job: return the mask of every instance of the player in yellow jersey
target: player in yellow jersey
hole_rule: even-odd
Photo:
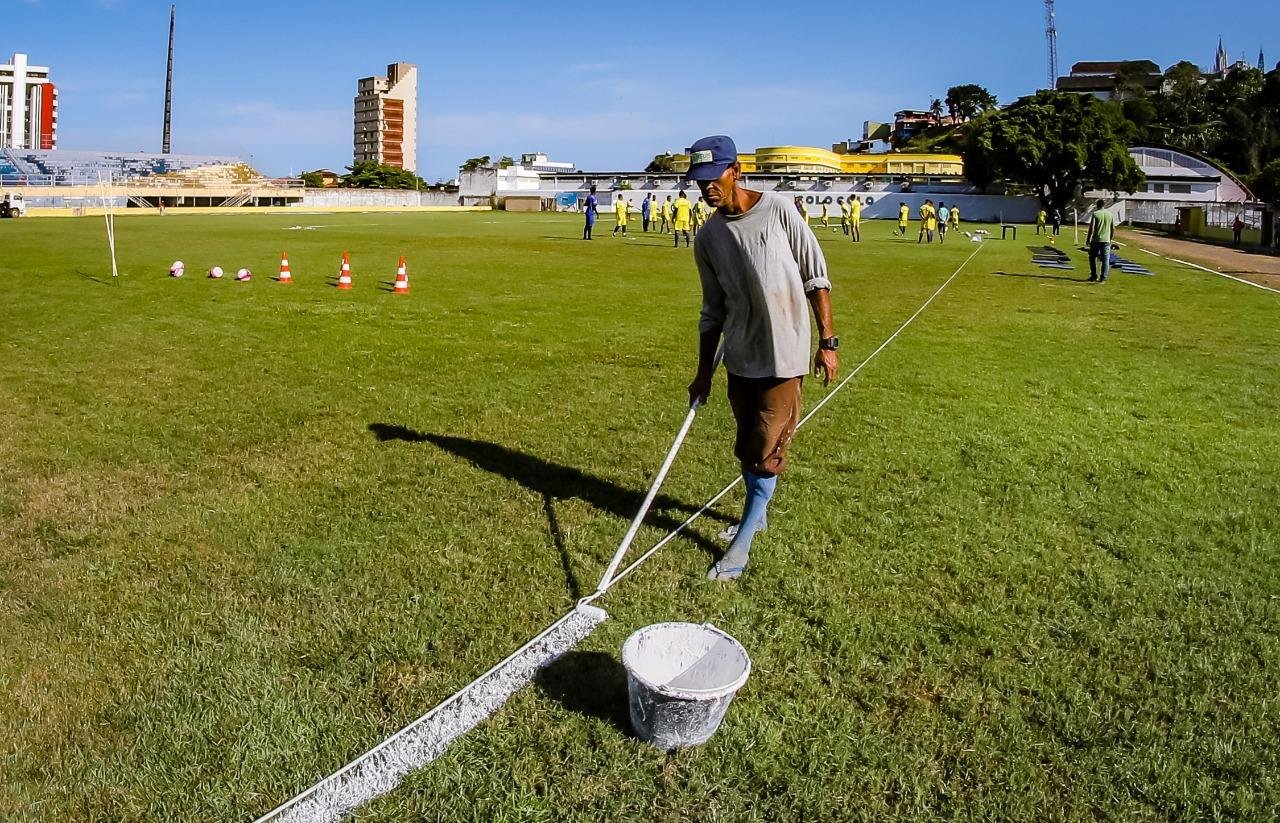
[[[906,236],[909,225],[909,218],[910,212],[909,208],[905,202],[900,202],[898,214],[898,225],[894,235],[902,236]]]
[[[1036,234],[1039,235],[1045,230],[1047,217],[1047,213],[1043,208],[1038,211],[1036,221]]]
[[[823,228],[829,228],[829,207],[825,198],[821,204],[820,219],[820,223]]]
[[[839,205],[841,213],[841,230],[846,236],[849,235],[849,217],[850,211],[849,206],[849,202],[842,197],[837,197],[837,204]]]
[[[627,233],[628,215],[630,204],[620,193],[615,201],[615,227],[612,233],[615,237],[620,230],[624,238]]]
[[[671,231],[672,229],[673,205],[671,196],[669,194],[661,207],[661,227],[660,231],[664,233]]]
[[[705,223],[709,216],[709,211],[705,199],[699,198],[693,205],[692,214],[693,236],[696,238],[699,229]]]
[[[687,198],[685,191],[681,190],[674,204],[673,210],[674,216],[674,227],[673,231],[674,247],[678,249],[680,236],[683,231],[687,249],[691,244],[690,235],[692,204]]]
[[[927,199],[923,205],[919,208],[919,215],[921,222],[921,226],[918,239],[918,244],[924,242],[926,237],[929,244],[933,243],[937,224],[936,210],[931,199]]]
[[[853,242],[860,242],[860,228],[862,204],[855,195],[849,198],[849,231]]]
[[[950,213],[950,219],[953,230],[959,230],[960,220],[960,211],[958,206],[952,206]]]

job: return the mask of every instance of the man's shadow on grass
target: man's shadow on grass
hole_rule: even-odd
[[[559,465],[494,443],[438,434],[422,433],[406,427],[387,423],[370,423],[368,429],[381,441],[427,442],[467,460],[479,468],[515,481],[541,496],[550,534],[558,551],[571,595],[575,600],[585,595],[573,571],[570,558],[554,507],[554,501],[576,498],[629,524],[643,502],[647,490],[639,491],[623,487],[575,468]],[[645,522],[666,531],[673,531],[700,508],[660,493],[654,501]],[[716,560],[723,554],[723,548],[692,530],[683,533]],[[734,519],[709,511],[703,516],[733,524]],[[679,512],[686,516],[678,519],[666,512]]]

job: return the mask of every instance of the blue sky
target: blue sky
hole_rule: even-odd
[[[975,81],[1006,101],[1044,86],[1047,76],[1042,5],[1035,0],[794,3],[440,3],[357,4],[315,0],[303,3],[190,0],[179,2],[173,139],[176,152],[239,155],[273,175],[324,166],[339,169],[351,162],[352,104],[357,78],[380,73],[396,60],[419,64],[419,174],[430,180],[452,177],[469,156],[541,151],[594,170],[640,169],[657,152],[681,149],[704,133],[729,133],[744,149],[788,143],[821,146],[860,135],[863,120],[884,119],[900,108],[924,108],[951,85]],[[0,18],[0,59],[25,51],[37,65],[49,65],[60,90],[60,148],[158,151],[161,137],[168,3],[149,0],[4,0]],[[1058,3],[1059,55],[1063,72],[1078,60],[1146,58],[1167,66],[1182,58],[1209,66],[1220,34],[1234,60],[1243,54],[1252,64],[1263,47],[1270,67],[1280,60],[1280,4],[1272,0],[1214,3],[1197,0],[1063,0]],[[399,19],[383,19],[378,10],[395,6]]]

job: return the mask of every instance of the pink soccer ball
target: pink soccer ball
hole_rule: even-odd
[[[223,269],[219,266],[213,266],[209,271],[209,278],[217,279],[223,277]]]
[[[252,275],[250,270],[246,268],[240,268],[236,275],[236,280],[242,282],[250,280]]]
[[[170,277],[182,277],[185,272],[185,266],[183,262],[179,260],[174,262],[171,266],[169,271]]]

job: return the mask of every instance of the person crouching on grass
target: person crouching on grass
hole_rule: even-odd
[[[697,371],[688,389],[691,404],[706,402],[711,392],[716,350],[723,335],[729,401],[736,423],[735,453],[747,488],[743,515],[736,529],[725,533],[732,540],[724,556],[710,568],[709,580],[734,581],[746,570],[754,536],[766,527],[768,506],[787,463],[787,453],[800,419],[802,379],[810,370],[828,385],[837,375],[839,340],[835,333],[826,260],[813,232],[785,197],[740,187],[741,171],[734,142],[728,136],[710,136],[693,143],[688,178],[697,182],[708,205],[716,209],[696,238],[694,253],[702,290]],[[817,353],[810,366],[810,325],[806,307],[813,311],[820,339]]]

